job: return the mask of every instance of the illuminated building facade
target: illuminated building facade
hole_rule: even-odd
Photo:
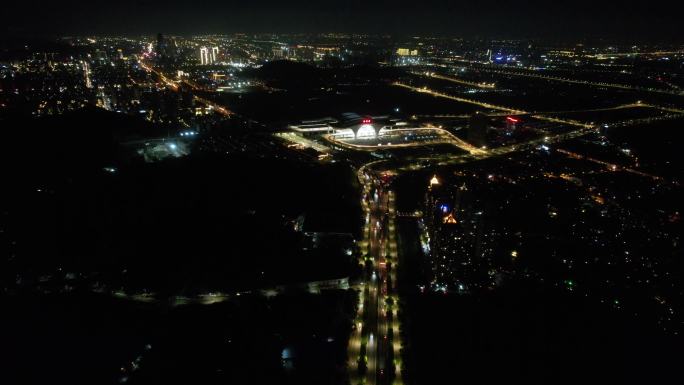
[[[289,129],[302,135],[314,135],[331,134],[340,139],[374,139],[381,135],[383,131],[389,130],[398,125],[398,120],[392,119],[388,116],[363,116],[350,112],[340,114],[340,118],[327,118],[315,120],[304,121],[300,124],[290,125]]]
[[[205,46],[200,48],[200,61],[201,65],[210,65],[216,63],[218,58],[219,51],[218,47],[212,47],[210,48]]]
[[[399,48],[398,50],[397,48],[396,54],[400,56],[418,56],[418,50],[412,50],[408,48]]]

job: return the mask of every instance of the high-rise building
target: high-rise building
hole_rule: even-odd
[[[200,48],[200,61],[201,65],[209,65],[213,64],[218,61],[218,57],[219,51],[218,47],[213,47],[209,48],[209,47],[204,46]]]
[[[511,116],[510,116],[506,118],[506,126],[505,133],[508,135],[512,135],[515,131],[517,128],[517,124],[519,123],[519,119],[515,117]]]
[[[469,123],[468,132],[467,131],[468,142],[474,146],[481,147],[486,146],[487,143],[486,140],[487,131],[489,127],[489,118],[487,115],[477,112],[471,116]]]
[[[177,55],[178,51],[175,39],[166,37],[160,33],[157,36],[157,40],[155,49],[157,60],[159,64],[167,64],[177,60]]]
[[[156,53],[161,57],[163,57],[167,55],[167,43],[165,37],[160,32],[157,36],[157,38]]]
[[[275,59],[283,59],[285,56],[285,52],[283,48],[279,46],[277,47],[273,47],[272,50],[272,57]]]
[[[209,51],[207,47],[201,47],[200,50],[200,61],[201,65],[206,65],[210,64],[210,62]]]

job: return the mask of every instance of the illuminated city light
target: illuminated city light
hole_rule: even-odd
[[[456,224],[458,223],[456,219],[453,214],[454,213],[449,213],[448,215],[443,218],[443,223],[446,224]]]
[[[457,39],[447,36],[399,37],[358,34],[264,34],[256,33],[227,35],[62,37],[56,45],[26,45],[0,64],[0,115],[9,117],[7,189],[13,189],[2,215],[49,226],[34,226],[14,244],[17,226],[0,231],[10,259],[7,289],[24,308],[24,292],[58,302],[74,293],[95,292],[99,299],[116,298],[116,306],[147,306],[154,321],[167,316],[166,307],[187,307],[188,330],[205,326],[225,344],[238,329],[217,327],[196,308],[226,302],[208,313],[232,324],[235,318],[216,316],[239,307],[245,318],[260,316],[256,326],[275,321],[276,334],[258,329],[245,331],[277,358],[307,365],[308,356],[323,360],[318,341],[338,352],[348,337],[323,323],[302,334],[303,328],[326,319],[301,313],[294,336],[273,312],[290,309],[334,314],[336,324],[353,326],[348,339],[347,362],[321,365],[355,384],[403,384],[401,368],[416,367],[414,383],[422,383],[419,373],[449,373],[429,362],[454,362],[455,357],[404,364],[403,358],[438,356],[459,349],[454,333],[484,335],[508,320],[511,309],[532,320],[527,306],[498,308],[490,301],[505,295],[513,306],[543,293],[544,303],[567,312],[593,311],[576,319],[612,323],[600,332],[611,333],[617,319],[649,328],[649,356],[659,354],[657,342],[683,332],[680,276],[681,178],[678,167],[679,142],[672,138],[683,118],[680,44],[615,45],[556,41],[552,46],[529,39]],[[119,382],[141,382],[137,370],[156,371],[159,357],[148,360],[141,351],[147,341],[133,341],[133,357],[120,357]],[[71,130],[71,124],[61,124],[53,137],[31,129],[62,115],[98,130]],[[93,110],[123,128],[110,136],[110,125],[93,125],[86,114]],[[405,244],[415,249],[421,269],[403,269]],[[497,348],[525,337],[496,332],[487,340]],[[488,368],[500,364],[477,352],[492,350],[472,345],[473,359]],[[78,267],[69,251],[86,240],[85,266]],[[12,270],[41,259],[30,255],[35,242],[36,255],[50,257],[46,267]],[[166,269],[146,252],[158,252],[169,266],[188,266],[189,278],[183,269]],[[417,284],[418,290],[397,291],[397,275]],[[543,23],[517,23],[518,12],[504,28],[539,28]],[[152,19],[175,8],[166,4],[144,17],[152,26]],[[402,329],[401,321],[422,316],[419,328]],[[641,340],[640,329],[618,327],[626,337]],[[488,322],[477,323],[481,314],[469,304],[486,305]],[[212,364],[216,357],[198,341],[198,352]],[[54,233],[54,212],[69,225]],[[241,338],[238,354],[258,351]],[[195,374],[207,371],[190,360],[180,357]],[[31,148],[28,172],[17,169]],[[164,162],[162,167],[137,168],[138,163]],[[252,22],[274,20],[260,10]],[[227,360],[216,372],[236,371]],[[501,371],[508,381],[520,370]],[[64,154],[84,160],[65,163]],[[306,302],[289,307],[302,293]],[[343,278],[319,282],[332,273]],[[570,331],[585,332],[581,321]],[[90,213],[89,202],[98,203],[93,217]],[[161,343],[174,349],[173,337]],[[521,283],[536,290],[518,291]],[[414,344],[417,335],[430,343]],[[583,346],[595,338],[579,338]],[[86,311],[100,310],[84,303]]]
[[[373,138],[377,137],[375,127],[369,124],[365,124],[360,127],[359,128],[356,134],[356,138],[359,139],[366,139]]]

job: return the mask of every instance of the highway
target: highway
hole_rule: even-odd
[[[178,295],[171,297],[159,296],[155,293],[146,292],[140,293],[130,294],[120,290],[114,290],[101,287],[92,289],[93,293],[108,295],[118,299],[136,302],[147,303],[167,303],[171,306],[176,307],[190,305],[210,305],[228,301],[244,295],[258,294],[267,297],[274,297],[293,290],[305,290],[311,293],[320,293],[321,289],[328,289],[347,290],[350,289],[348,279],[334,279],[332,280],[304,282],[259,289],[235,291],[228,293],[218,291],[198,294],[191,296]]]
[[[490,109],[497,110],[516,115],[528,115],[535,119],[549,122],[562,124],[588,130],[598,128],[593,124],[585,123],[569,119],[564,119],[546,115],[552,113],[563,113],[561,112],[543,112],[535,113],[521,110],[509,107],[495,105],[470,99],[453,96],[423,87],[422,88],[409,85],[398,82],[393,83],[393,85],[408,89],[416,92],[425,93],[434,96],[459,102],[471,104]],[[584,111],[601,111],[616,110],[628,108],[651,108],[671,113],[667,115],[637,119],[631,119],[619,122],[609,123],[606,127],[623,127],[643,123],[651,123],[656,121],[679,118],[684,115],[684,109],[672,107],[665,107],[637,102],[632,104],[621,105],[614,107],[604,109],[586,110]],[[459,147],[466,149],[466,147],[461,147],[464,144],[457,144]]]
[[[174,91],[178,91],[179,87],[178,83],[168,78],[164,74],[157,70],[152,66],[147,64],[140,58],[138,58],[138,63],[145,71],[156,74],[165,85]]]
[[[543,115],[556,114],[563,114],[585,112],[596,112],[613,111],[634,108],[653,108],[665,112],[680,113],[684,113],[684,109],[679,108],[655,105],[641,102],[637,102],[608,107],[573,110],[545,111],[535,112],[535,114]],[[473,114],[436,114],[434,115],[413,115],[417,118],[426,119],[432,118],[443,119],[469,119]],[[486,114],[489,116],[507,116],[511,113],[504,111],[502,112],[494,112]],[[525,114],[516,114],[516,116],[525,116],[533,114],[532,112],[528,112]]]
[[[493,83],[479,82],[479,83],[442,75],[432,72],[410,72],[413,74],[443,80],[462,85],[479,88],[486,89],[495,89],[496,85]]]
[[[394,206],[394,194],[375,174],[366,174],[366,168],[362,167],[357,174],[363,186],[363,195],[362,204],[366,218],[364,230],[364,238],[359,244],[364,258],[370,268],[365,271],[361,285],[359,311],[356,322],[356,328],[352,334],[349,345],[349,364],[351,385],[364,384],[402,384],[400,368],[399,322],[397,316],[396,287],[397,250],[394,220],[396,213]],[[359,361],[366,361],[366,371],[359,370]],[[388,304],[388,298],[393,298],[394,304]],[[362,352],[365,345],[365,356]]]
[[[684,95],[684,92],[677,90],[671,90],[648,87],[642,87],[616,83],[598,82],[568,78],[564,77],[548,75],[535,72],[526,71],[518,69],[512,70],[501,68],[488,68],[478,66],[477,69],[481,71],[508,76],[515,76],[540,79],[573,84],[578,84],[599,87],[604,87],[655,93],[675,95]]]
[[[141,68],[148,72],[155,73],[167,87],[174,91],[179,91],[180,89],[179,83],[169,78],[160,71],[156,69],[151,65],[146,64],[141,58],[138,58],[138,62]],[[193,95],[194,100],[211,108],[218,113],[227,117],[234,115],[234,112],[230,111],[227,107],[221,105],[208,99]],[[194,91],[198,88],[189,82],[184,82],[190,86]]]
[[[505,107],[483,102],[476,100],[453,96],[429,89],[426,87],[421,88],[409,85],[404,83],[398,82],[394,82],[392,85],[408,89],[417,92],[419,92],[460,102],[476,105],[488,109],[505,111],[512,114],[516,115],[521,114],[525,114],[528,112],[522,110]]]

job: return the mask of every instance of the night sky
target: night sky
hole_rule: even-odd
[[[440,35],[471,37],[494,37],[573,38],[598,37],[631,39],[682,40],[682,2],[654,0],[633,5],[626,1],[577,0],[513,1],[384,0],[380,1],[347,0],[289,1],[259,0],[238,1],[160,0],[79,1],[67,0],[46,2],[16,1],[4,5],[2,33],[14,35],[107,34],[148,34],[161,31],[170,34],[253,32],[363,32],[373,33]]]

